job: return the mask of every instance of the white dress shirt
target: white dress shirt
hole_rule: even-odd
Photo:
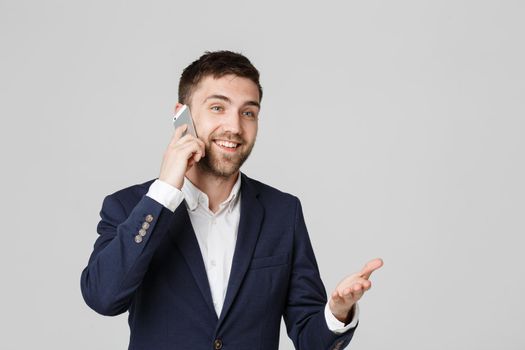
[[[236,241],[240,216],[241,178],[240,173],[230,194],[226,200],[219,205],[219,209],[215,214],[210,210],[208,196],[197,188],[189,179],[185,178],[182,191],[158,179],[153,182],[148,191],[147,195],[173,212],[185,198],[188,212],[199,246],[204,262],[216,314],[220,316],[226,293]],[[358,319],[359,310],[356,303],[352,321],[346,326],[332,315],[327,302],[324,312],[328,328],[335,333],[342,333],[356,326]]]

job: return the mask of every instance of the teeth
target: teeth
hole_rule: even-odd
[[[224,141],[217,140],[216,143],[221,146],[231,148],[236,148],[237,146],[237,144],[232,142]]]

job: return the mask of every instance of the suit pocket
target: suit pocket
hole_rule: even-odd
[[[255,258],[252,259],[252,261],[250,265],[250,269],[258,269],[277,266],[284,265],[288,263],[288,255],[289,254],[285,253],[283,254],[275,255],[271,256]]]

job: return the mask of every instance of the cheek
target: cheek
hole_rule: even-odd
[[[245,129],[246,137],[253,141],[255,140],[257,135],[258,129],[258,125],[256,124],[254,125],[250,125],[246,128]]]
[[[207,138],[209,135],[211,128],[211,121],[209,117],[206,112],[207,111],[199,110],[194,114],[192,115],[194,124],[196,129],[199,136],[199,138]]]
[[[200,121],[201,122],[195,121],[194,121],[197,132],[199,138],[206,142],[207,141],[214,130],[210,124],[208,123]]]

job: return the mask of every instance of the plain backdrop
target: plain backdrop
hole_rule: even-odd
[[[412,0],[322,1],[46,1],[0,0],[0,79],[2,228],[1,232],[0,349],[126,349],[128,342],[127,316],[102,317],[88,308],[81,297],[79,280],[97,235],[95,230],[104,196],[124,187],[157,177],[162,155],[172,133],[171,119],[181,70],[207,50],[229,49],[246,54],[260,71],[264,94],[256,147],[242,170],[248,175],[300,197],[321,272],[328,292],[346,275],[359,269],[369,259],[381,256],[386,265],[372,277],[374,286],[361,302],[361,322],[349,349],[525,349],[525,266],[523,259],[525,224],[525,140],[525,6],[523,1]],[[294,348],[282,328],[281,349]]]

